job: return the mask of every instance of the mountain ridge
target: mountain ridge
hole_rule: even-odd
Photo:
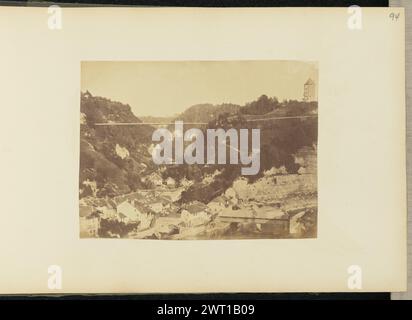
[[[204,202],[210,201],[211,194],[215,195],[216,191],[223,192],[240,176],[240,166],[230,165],[216,165],[210,166],[198,165],[158,166],[153,163],[150,151],[153,145],[151,138],[156,127],[145,123],[147,116],[143,121],[133,113],[130,105],[97,96],[92,96],[90,92],[81,93],[80,156],[80,196],[110,197],[131,192],[141,188],[148,188],[152,186],[149,178],[154,172],[164,180],[170,178],[174,179],[178,185],[187,179],[196,182],[217,171],[221,172],[213,177],[209,187],[196,183],[182,194],[182,201],[191,201],[195,199]],[[261,171],[257,176],[249,177],[250,182],[258,179],[264,170],[284,166],[289,173],[296,173],[300,167],[295,163],[294,156],[300,148],[317,145],[317,102],[310,103],[291,100],[280,103],[275,99],[263,95],[253,101],[243,106],[227,103],[218,105],[208,104],[197,104],[189,107],[173,120],[195,123],[200,122],[206,124],[201,128],[230,128],[261,129]],[[126,126],[103,125],[117,122],[126,123],[138,123],[139,125]],[[270,117],[293,118],[273,122]],[[314,118],[299,119],[303,116],[310,116]],[[169,124],[169,128],[175,125]]]

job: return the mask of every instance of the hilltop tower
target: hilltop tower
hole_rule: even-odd
[[[310,78],[305,82],[304,87],[303,101],[307,102],[316,101],[316,85],[314,81]]]

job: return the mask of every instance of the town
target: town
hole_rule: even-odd
[[[312,171],[316,164],[313,148],[306,148],[296,156],[303,166],[297,174],[288,174],[283,167],[266,171],[262,177],[252,184],[248,183],[245,177],[240,177],[222,194],[206,204],[196,200],[185,203],[181,202],[182,194],[193,185],[192,181],[184,179],[178,184],[171,176],[164,180],[159,174],[154,173],[144,178],[153,185],[153,189],[142,189],[131,193],[110,198],[82,198],[80,202],[80,215],[81,237],[95,237],[149,239],[229,239],[246,235],[250,238],[292,237],[312,237],[314,231],[317,211],[316,178]],[[216,171],[203,179],[202,183],[208,184],[220,173]]]

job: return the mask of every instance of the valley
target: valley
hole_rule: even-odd
[[[82,94],[81,115],[81,145],[79,193],[80,209],[80,237],[180,240],[213,239],[252,239],[309,238],[317,236],[317,102],[286,101],[281,103],[263,96],[256,101],[244,106],[227,105],[189,108],[177,118],[187,121],[208,121],[196,130],[207,136],[207,130],[260,130],[259,168],[253,175],[243,175],[241,162],[232,164],[195,162],[191,163],[156,163],[152,157],[153,147],[152,134],[158,127],[144,122],[132,113],[130,106],[101,97],[94,97],[88,92]],[[207,145],[199,145],[195,153],[207,155]],[[156,119],[162,127],[171,129],[166,120]],[[194,126],[185,124],[183,129],[191,130]]]

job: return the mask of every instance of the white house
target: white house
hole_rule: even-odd
[[[146,179],[149,181],[155,186],[162,186],[163,182],[162,178],[159,174],[155,173],[153,173]]]
[[[128,201],[125,201],[117,206],[117,214],[121,217],[123,222],[128,223],[139,222],[138,230],[143,230],[149,228],[154,218],[152,214],[144,212]]]
[[[116,144],[115,149],[116,154],[122,159],[124,159],[130,156],[130,154],[127,148],[125,147],[123,147],[118,144]]]
[[[155,213],[159,213],[162,212],[162,211],[164,207],[162,203],[163,202],[157,202],[149,204],[149,208],[155,212]]]
[[[125,217],[123,221],[127,223],[132,222],[137,222],[142,214],[139,210],[128,201],[124,201],[118,205],[116,210],[118,215],[123,214]]]
[[[175,181],[173,178],[169,177],[166,179],[166,185],[170,187],[175,187],[176,182]]]

